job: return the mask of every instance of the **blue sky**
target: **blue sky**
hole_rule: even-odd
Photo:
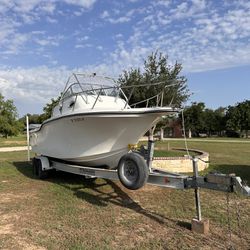
[[[0,0],[0,92],[7,98],[13,99],[21,116],[25,113],[42,113],[42,108],[52,97],[56,97],[63,87],[68,76],[73,72],[92,72],[117,77],[123,70],[133,67],[141,67],[145,58],[153,51],[158,50],[169,56],[169,63],[173,64],[176,60],[183,64],[183,74],[187,77],[190,90],[193,94],[190,101],[204,101],[209,108],[231,105],[250,98],[250,2],[246,0],[229,1],[193,0],[187,1],[165,0],[152,1],[140,0],[125,0],[121,1],[109,0],[52,0],[48,1],[38,0]]]

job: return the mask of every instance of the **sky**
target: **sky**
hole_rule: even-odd
[[[70,74],[74,72],[89,72],[114,77],[118,77],[123,71],[132,68],[142,67],[144,59],[153,52],[157,50],[168,56],[169,64],[173,64],[177,61],[183,65],[182,75],[186,76],[188,80],[188,86],[192,95],[188,103],[201,101],[205,103],[207,107],[214,109],[223,106],[233,105],[250,97],[250,0],[191,0],[187,1],[167,0],[156,0],[152,1],[142,0],[46,0],[0,0],[0,92],[8,99],[13,99],[20,116],[29,113],[41,113],[44,105],[61,92]]]

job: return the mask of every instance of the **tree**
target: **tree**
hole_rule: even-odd
[[[44,113],[40,115],[40,123],[41,123],[45,120],[49,119],[52,115],[53,110],[58,103],[59,103],[61,96],[61,95],[56,98],[57,99],[52,98],[50,102],[46,104],[46,105],[43,109]]]
[[[188,131],[190,130],[193,136],[199,136],[199,133],[204,132],[205,123],[204,118],[204,116],[205,104],[201,102],[199,103],[194,102],[191,106],[185,109],[183,115],[184,113],[185,126],[185,130]]]
[[[244,130],[246,139],[247,137],[248,139],[248,132],[250,129],[250,100],[246,100],[246,101],[240,103],[236,106],[238,110],[239,114],[240,124],[240,130],[242,134]]]
[[[17,121],[17,110],[12,100],[5,100],[2,94],[0,92],[0,134],[1,134],[5,137],[16,135],[22,130],[22,126],[20,122]]]
[[[27,113],[27,114],[20,118],[19,120],[25,127],[26,125],[26,116],[30,117],[29,118],[29,124],[40,124],[41,122],[41,115],[37,114],[31,114]]]
[[[209,110],[208,108],[204,110],[203,115],[203,121],[204,119],[203,124],[204,128],[203,128],[205,133],[209,136],[211,136],[216,130],[216,119],[214,110],[210,109]]]
[[[168,64],[168,58],[161,53],[159,53],[156,51],[149,56],[144,62],[144,66],[143,70],[137,68],[133,69],[133,68],[128,71],[125,70],[122,75],[119,76],[118,82],[122,87],[133,86],[131,85],[150,84],[146,87],[141,87],[135,88],[133,94],[130,99],[129,104],[133,104],[149,98],[158,94],[166,87],[164,92],[163,105],[167,105],[172,104],[177,107],[180,107],[182,103],[186,101],[189,96],[189,92],[186,84],[187,80],[185,77],[180,75],[182,69],[182,65],[176,62],[173,67]],[[149,106],[156,106],[157,98],[148,101]],[[123,88],[125,95],[130,97],[131,89]],[[140,103],[136,106],[140,107],[145,106],[145,103]],[[153,84],[158,83],[162,83],[157,86]],[[159,104],[159,98],[158,101]]]
[[[226,112],[226,108],[222,107],[217,108],[214,112],[215,119],[214,120],[214,124],[215,122],[214,126],[215,130],[218,134],[220,136],[222,136],[226,129],[226,118],[225,116]]]
[[[226,117],[227,121],[226,122],[226,126],[228,131],[238,131],[240,135],[243,135],[244,132],[246,138],[248,138],[248,132],[250,129],[250,100],[246,100],[246,101],[236,104],[238,105],[233,106],[229,106],[226,113]]]

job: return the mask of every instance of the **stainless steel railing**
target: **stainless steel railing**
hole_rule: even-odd
[[[79,95],[87,105],[88,104],[89,96],[91,96],[95,98],[91,109],[94,109],[98,100],[101,100],[101,96],[111,96],[115,97],[115,101],[116,99],[121,98],[125,100],[125,104],[123,109],[130,108],[135,108],[139,105],[140,107],[144,107],[148,108],[151,102],[157,107],[162,107],[164,102],[164,97],[170,89],[170,88],[179,84],[173,83],[166,85],[166,82],[162,82],[142,84],[126,86],[107,86],[99,84],[94,84],[86,83],[82,85],[75,74],[73,74],[74,78],[77,80],[70,84],[69,85],[69,80],[67,83],[60,100],[60,107],[62,108],[64,100],[72,96],[75,96],[75,103]],[[162,89],[155,95],[147,98],[138,102],[130,104],[129,103],[133,95],[136,88],[150,87],[155,86],[159,86],[163,85]],[[174,93],[168,105],[172,105],[175,95],[174,97]],[[80,91],[74,91],[73,88],[77,86]],[[125,92],[127,93],[128,97],[126,96]],[[145,103],[145,105],[141,104]]]

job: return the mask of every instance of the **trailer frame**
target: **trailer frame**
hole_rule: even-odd
[[[233,175],[234,174],[229,175],[218,173],[214,173],[208,174],[204,176],[199,176],[198,171],[198,158],[192,158],[194,170],[193,176],[190,176],[177,173],[160,170],[155,168],[151,168],[147,182],[147,184],[168,188],[178,189],[182,190],[187,189],[195,189],[199,188],[210,189],[225,192],[235,192],[240,193],[247,196],[250,196],[250,187],[246,186],[242,181],[240,177]],[[48,157],[44,156],[36,156],[33,160],[33,167],[38,169],[41,163],[40,173],[49,173],[49,171],[54,169],[58,171],[62,171],[84,176],[88,178],[100,178],[114,180],[119,180],[117,170],[84,166],[75,164],[70,164],[66,162]],[[36,164],[35,161],[40,161],[40,164]],[[38,173],[40,171],[34,171],[34,173]],[[38,176],[39,179],[42,176]]]

